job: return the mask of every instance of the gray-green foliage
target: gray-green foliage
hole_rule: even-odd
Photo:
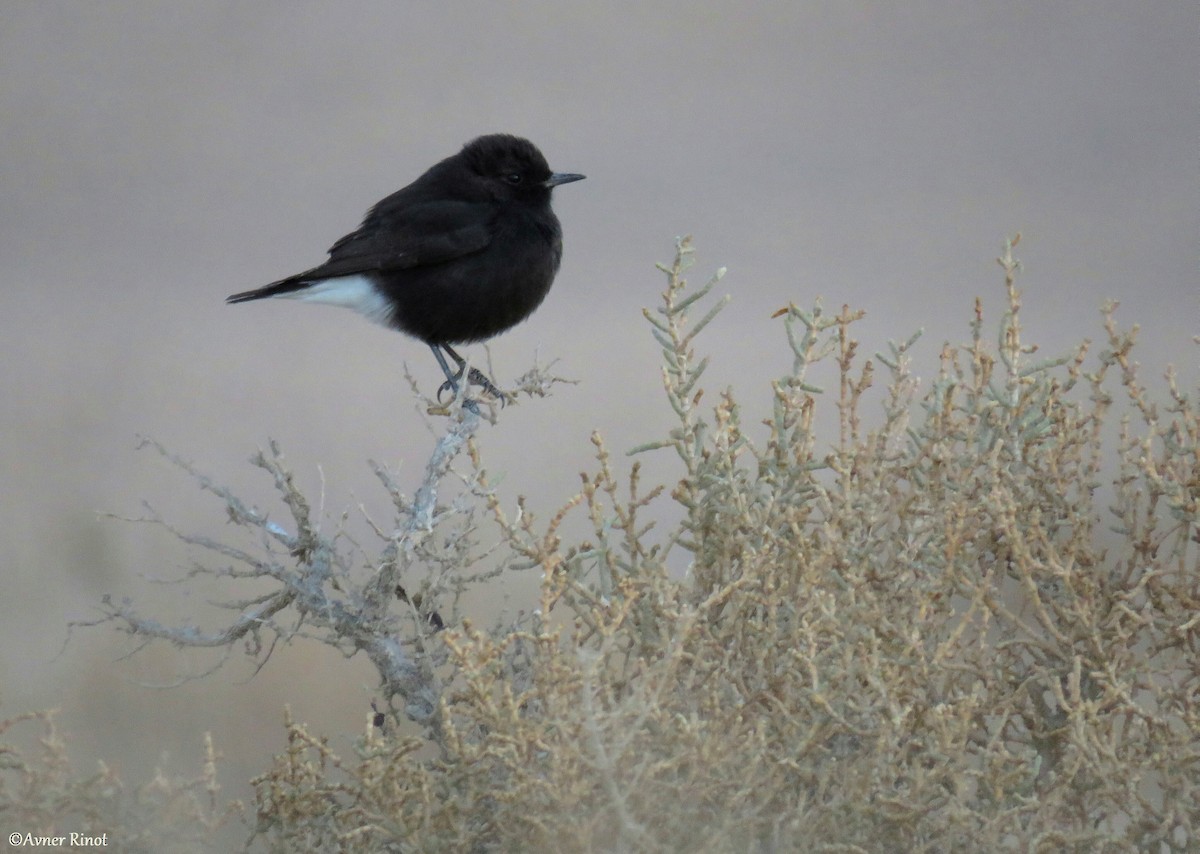
[[[557,514],[543,522],[492,483],[470,435],[477,421],[467,412],[445,434],[412,501],[380,470],[398,515],[364,577],[338,542],[321,540],[277,453],[259,463],[271,472],[300,533],[291,534],[219,490],[236,522],[262,529],[285,553],[220,552],[256,568],[296,601],[307,591],[305,622],[342,649],[389,649],[378,670],[393,717],[421,723],[417,739],[370,726],[353,757],[339,757],[300,724],[289,724],[288,749],[257,782],[257,844],[274,850],[421,851],[1185,851],[1195,845],[1200,811],[1200,458],[1198,409],[1171,376],[1151,394],[1128,357],[1135,338],[1104,311],[1107,346],[1090,360],[1086,343],[1062,358],[1037,361],[1023,339],[1013,242],[1001,257],[1008,305],[992,343],[978,302],[966,345],[944,347],[939,371],[924,391],[908,369],[916,335],[863,362],[850,333],[859,313],[790,306],[779,313],[792,365],[756,411],[768,430],[744,430],[743,405],[727,390],[706,404],[698,340],[723,303],[687,285],[691,243],[680,241],[659,312],[646,314],[663,352],[663,386],[676,422],[668,435],[635,450],[679,456],[676,484],[644,488],[638,463],[621,475],[598,434],[595,468]],[[517,620],[485,630],[462,612],[457,595],[464,583],[503,584],[506,571],[540,567],[541,597]],[[677,501],[682,519],[673,530],[646,522],[648,504]],[[163,629],[122,606],[109,616],[134,634]],[[563,520],[582,512],[592,528],[585,540],[564,543]],[[838,436],[816,436],[816,412],[836,407]],[[1114,455],[1106,446],[1105,417],[1117,406],[1122,424]],[[832,362],[838,388],[826,391],[811,376],[822,362]],[[458,460],[460,489],[449,500],[437,490]],[[254,628],[292,638],[272,617]],[[866,405],[881,384],[881,416]],[[671,573],[681,554],[689,571]]]

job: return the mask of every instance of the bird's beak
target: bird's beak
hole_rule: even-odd
[[[543,186],[548,188],[552,188],[562,184],[583,180],[586,176],[574,173],[552,173],[549,178],[544,181]]]

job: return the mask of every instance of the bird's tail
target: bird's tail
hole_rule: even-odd
[[[226,298],[226,303],[232,304],[285,295],[306,289],[311,284],[311,280],[307,280],[299,276],[295,276],[277,281],[257,289],[235,294]]]

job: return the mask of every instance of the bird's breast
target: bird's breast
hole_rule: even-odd
[[[560,264],[562,252],[561,232],[557,219],[549,212],[547,216],[504,215],[498,218],[500,224],[488,246],[477,252],[441,264],[378,274],[379,288],[395,296],[394,326],[429,343],[468,343],[487,339],[525,320],[545,300]]]

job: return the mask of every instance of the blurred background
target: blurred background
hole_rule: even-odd
[[[147,615],[217,627],[206,598],[237,598],[238,589],[161,585],[206,558],[153,526],[110,518],[147,516],[143,501],[181,530],[254,542],[225,524],[222,506],[152,451],[136,451],[138,435],[149,435],[283,521],[268,478],[245,461],[271,437],[279,440],[302,486],[323,499],[331,531],[343,511],[364,532],[360,506],[386,525],[391,505],[365,461],[393,466],[412,491],[434,441],[402,375],[405,362],[429,393],[441,376],[427,348],[344,310],[279,301],[228,307],[223,298],[317,264],[372,204],[482,132],[508,131],[532,138],[556,169],[589,176],[554,193],[566,250],[554,291],[534,317],[490,345],[494,374],[503,386],[531,367],[535,352],[578,383],[507,409],[479,434],[480,448],[510,507],[520,493],[544,519],[576,490],[599,429],[616,457],[671,425],[643,307],[656,305],[676,235],[695,235],[697,285],[720,265],[733,302],[698,345],[712,356],[706,404],[733,385],[750,425],[769,412],[769,382],[791,366],[781,323],[769,315],[789,301],[866,309],[857,333],[866,356],[925,327],[914,362],[929,377],[943,341],[965,342],[974,298],[982,295],[993,331],[1003,302],[1003,276],[995,262],[1005,237],[1020,230],[1026,334],[1048,357],[1100,332],[1101,302],[1120,299],[1119,320],[1143,325],[1138,357],[1152,383],[1172,361],[1192,389],[1197,377],[1200,94],[1195,7],[1174,2],[944,3],[656,3],[176,2],[3,2],[0,14],[0,718],[55,705],[81,771],[102,757],[135,783],[160,764],[172,774],[198,772],[205,730],[214,733],[226,795],[239,798],[283,743],[283,705],[348,753],[368,714],[376,677],[366,664],[303,641],[280,651],[258,675],[241,659],[205,679],[164,688],[211,666],[214,658],[162,646],[124,660],[132,645],[110,628],[78,630],[64,649],[68,621],[94,619],[101,596],[132,597]],[[668,451],[649,461],[648,481],[678,478]],[[531,579],[504,587],[507,608],[529,607]]]

